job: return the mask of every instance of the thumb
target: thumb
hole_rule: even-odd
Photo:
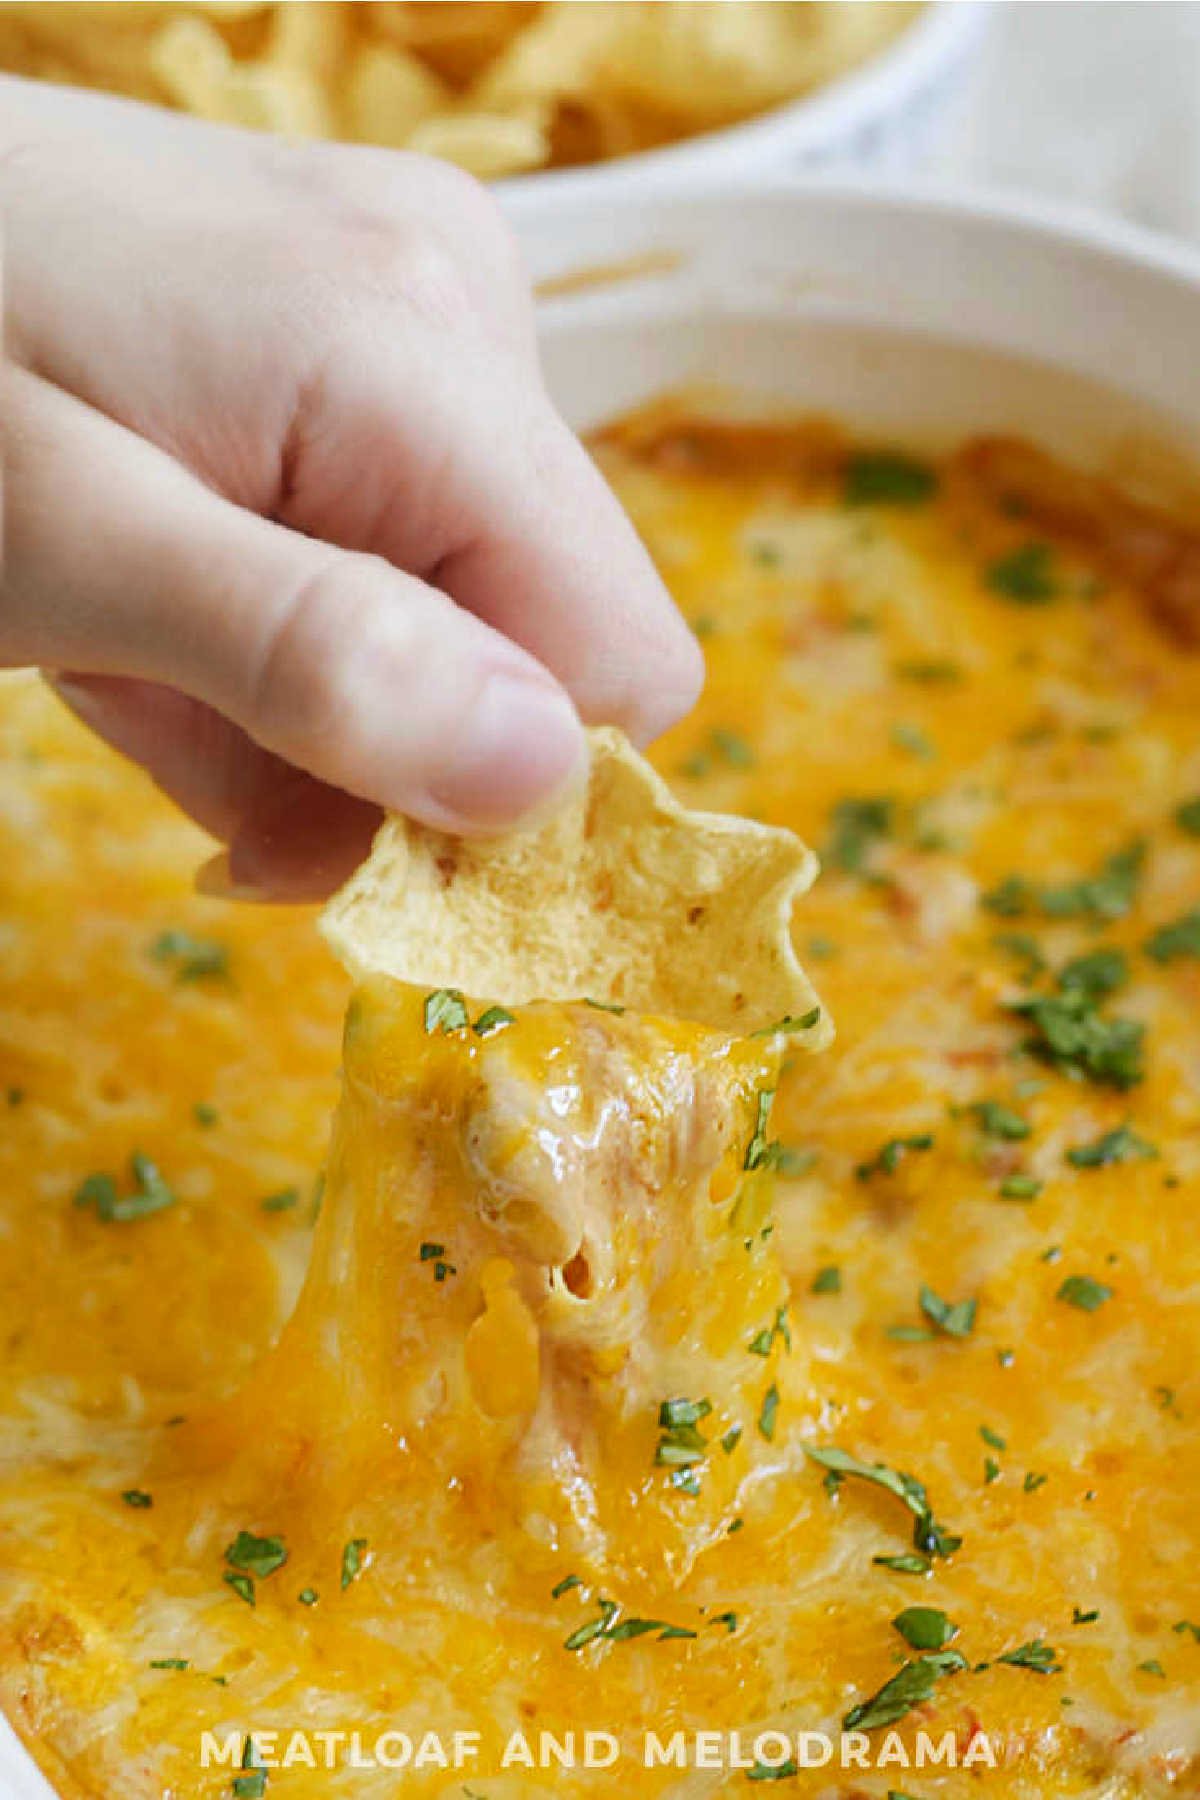
[[[537,660],[429,586],[375,557],[335,549],[234,507],[141,438],[33,376],[8,366],[0,377],[6,475],[6,554],[0,590],[0,661],[130,676],[175,688],[215,708],[260,747],[338,788],[445,829],[467,832],[499,829],[544,802],[581,770],[586,755],[582,730],[568,695]]]

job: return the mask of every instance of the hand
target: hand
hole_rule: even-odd
[[[0,193],[6,258],[8,358],[0,375],[7,547],[0,585],[0,664],[47,667],[68,704],[228,846],[228,887],[302,898],[329,891],[363,853],[381,805],[460,832],[496,830],[544,802],[582,769],[581,718],[617,721],[642,741],[674,721],[696,698],[702,660],[623,512],[546,397],[538,374],[529,291],[510,235],[486,191],[450,166],[392,152],[333,145],[292,146],[104,98],[0,78]]]

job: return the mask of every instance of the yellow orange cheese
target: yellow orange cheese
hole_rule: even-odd
[[[270,1768],[270,1798],[649,1794],[694,1797],[751,1792],[745,1749],[764,1728],[831,1735],[922,1654],[892,1622],[917,1606],[953,1628],[926,1700],[862,1734],[892,1765],[801,1770],[780,1792],[1023,1796],[1192,1792],[1200,1779],[1200,1233],[1200,960],[1190,916],[1200,897],[1200,677],[1195,535],[1013,445],[976,444],[934,466],[852,448],[831,426],[715,427],[661,410],[611,430],[597,450],[709,654],[706,697],[654,756],[682,800],[793,827],[826,862],[796,918],[796,944],[839,1028],[824,1055],[787,1057],[767,1116],[776,1046],[576,1005],[521,1008],[494,1034],[470,1029],[493,996],[468,999],[468,1025],[426,1029],[425,997],[389,982],[367,984],[349,1015],[343,1101],[309,1260],[346,988],[304,914],[223,906],[188,891],[202,839],[22,680],[4,686],[0,1159],[0,1697],[65,1794],[216,1800],[240,1772],[198,1765],[201,1734],[322,1732],[481,1734],[460,1767]],[[508,1742],[595,1728],[618,1741],[611,1767],[501,1766]],[[919,1732],[988,1750],[995,1767],[906,1767]],[[648,1734],[684,1733],[690,1767],[644,1767]],[[140,1217],[153,1180],[128,1169],[133,1151],[152,1157],[175,1200]],[[917,1478],[914,1487],[837,1474],[837,1453]],[[699,1766],[698,1732],[720,1734],[717,1766]]]

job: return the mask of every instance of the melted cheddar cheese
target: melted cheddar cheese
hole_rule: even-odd
[[[345,988],[301,913],[222,906],[188,891],[203,840],[23,679],[3,691],[0,1220],[0,1698],[63,1794],[189,1800],[239,1796],[731,1795],[779,1779],[782,1792],[1009,1796],[1191,1792],[1200,1787],[1200,1239],[1190,1213],[1200,1181],[1200,550],[1188,530],[1013,445],[977,444],[937,464],[849,445],[831,427],[719,427],[658,410],[607,432],[596,449],[708,651],[704,701],[655,753],[682,799],[794,827],[826,865],[794,928],[840,1034],[824,1056],[776,1059],[777,1046],[581,1006],[514,1009],[372,982],[350,1005],[339,1116],[325,1156]],[[200,1766],[201,1733],[220,1739],[317,1733],[480,1735],[460,1766],[304,1766]],[[754,1763],[755,1734],[843,1731],[876,1760],[808,1769]],[[619,1745],[611,1766],[576,1769],[535,1753],[591,1726]],[[989,1760],[916,1769],[918,1733]],[[645,1767],[647,1734],[683,1734],[687,1766]],[[503,1755],[516,1733],[534,1747],[533,1767]]]

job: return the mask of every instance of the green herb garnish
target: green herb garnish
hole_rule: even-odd
[[[1061,992],[1079,991],[1091,1001],[1100,1001],[1119,989],[1127,981],[1129,973],[1128,959],[1122,950],[1110,948],[1104,948],[1072,958],[1058,973],[1057,982]]]
[[[884,450],[860,450],[850,454],[845,462],[843,497],[845,504],[852,506],[873,505],[916,506],[928,502],[938,490],[938,475],[932,466],[903,452]]]
[[[368,1546],[368,1540],[364,1538],[356,1538],[348,1541],[344,1546],[341,1560],[340,1585],[343,1592],[360,1576],[364,1563],[364,1555]]]
[[[875,1173],[893,1174],[906,1154],[913,1152],[922,1152],[932,1149],[934,1141],[932,1134],[924,1133],[888,1140],[872,1159],[857,1166],[856,1175],[859,1180],[869,1180]]]
[[[914,1516],[914,1547],[928,1556],[950,1556],[961,1546],[961,1538],[946,1531],[934,1518],[925,1487],[920,1481],[906,1472],[894,1470],[882,1463],[868,1464],[834,1446],[818,1448],[805,1446],[805,1456],[827,1471],[826,1484],[832,1492],[848,1477],[860,1478],[877,1486],[899,1498]]]
[[[487,1037],[515,1022],[515,1016],[502,1006],[493,1005],[482,1012],[471,1028],[476,1036]]]
[[[1014,1173],[1004,1178],[1001,1182],[999,1192],[1002,1199],[1020,1201],[1030,1201],[1038,1197],[1044,1186],[1043,1182],[1037,1178],[1023,1173]]]
[[[1012,1109],[994,1100],[981,1100],[970,1104],[968,1110],[977,1120],[983,1132],[987,1136],[1006,1141],[1019,1141],[1029,1137],[1032,1128],[1026,1119]]]
[[[128,1222],[143,1219],[174,1204],[176,1197],[154,1162],[140,1152],[135,1152],[130,1161],[130,1171],[134,1186],[133,1193],[119,1194],[114,1178],[106,1173],[94,1173],[86,1177],[74,1195],[74,1204],[80,1208],[93,1207],[99,1218],[107,1222]]]
[[[174,966],[176,977],[180,982],[227,976],[229,968],[229,953],[227,947],[216,941],[197,937],[182,929],[169,929],[160,934],[150,947],[150,954],[157,961]]]
[[[964,1338],[970,1335],[974,1327],[978,1302],[973,1298],[952,1304],[942,1299],[930,1288],[923,1285],[919,1292],[920,1309],[939,1331],[956,1338]]]
[[[848,873],[861,873],[870,850],[879,842],[890,835],[894,827],[895,802],[889,797],[843,798],[835,804],[831,814],[832,830],[824,853],[831,864]]]
[[[291,1210],[298,1205],[300,1196],[297,1188],[289,1187],[268,1195],[260,1201],[260,1206],[263,1211],[270,1213],[276,1213]]]
[[[1027,1642],[1013,1650],[1000,1654],[996,1659],[999,1663],[1029,1669],[1042,1674],[1060,1673],[1061,1665],[1057,1659],[1057,1652],[1039,1638]]]
[[[1159,1153],[1155,1146],[1132,1130],[1128,1124],[1123,1124],[1089,1143],[1071,1148],[1066,1153],[1068,1163],[1078,1168],[1098,1168],[1132,1161],[1155,1159]]]
[[[1022,604],[1043,604],[1056,598],[1060,589],[1050,546],[1044,542],[1029,541],[989,565],[984,572],[984,583],[989,590]]]
[[[1035,1031],[1024,1047],[1062,1072],[1100,1084],[1127,1090],[1143,1077],[1142,1051],[1145,1026],[1132,1019],[1102,1016],[1085,994],[1077,991],[1057,996],[1039,996],[1009,1005],[1009,1010],[1029,1021]]]
[[[1113,1296],[1114,1289],[1084,1274],[1065,1277],[1056,1294],[1056,1298],[1079,1309],[1090,1313],[1096,1311]]]
[[[940,1678],[968,1667],[966,1658],[955,1650],[944,1650],[906,1662],[873,1696],[851,1708],[843,1717],[843,1728],[868,1730],[899,1722],[914,1708],[930,1699]]]
[[[287,1552],[283,1539],[277,1536],[260,1537],[242,1529],[224,1551],[225,1560],[232,1568],[263,1580],[287,1561]]]
[[[777,1386],[772,1382],[763,1398],[757,1422],[759,1433],[767,1441],[774,1441],[780,1397]]]
[[[1161,964],[1185,957],[1195,958],[1200,957],[1200,907],[1158,928],[1145,942],[1146,953]]]
[[[911,1648],[923,1651],[940,1650],[958,1634],[958,1627],[939,1609],[921,1606],[909,1606],[891,1620],[892,1625]]]
[[[424,1004],[424,1028],[427,1034],[433,1034],[439,1030],[445,1033],[467,1028],[469,1024],[469,1016],[463,995],[458,989],[443,988],[431,992],[426,998]]]

